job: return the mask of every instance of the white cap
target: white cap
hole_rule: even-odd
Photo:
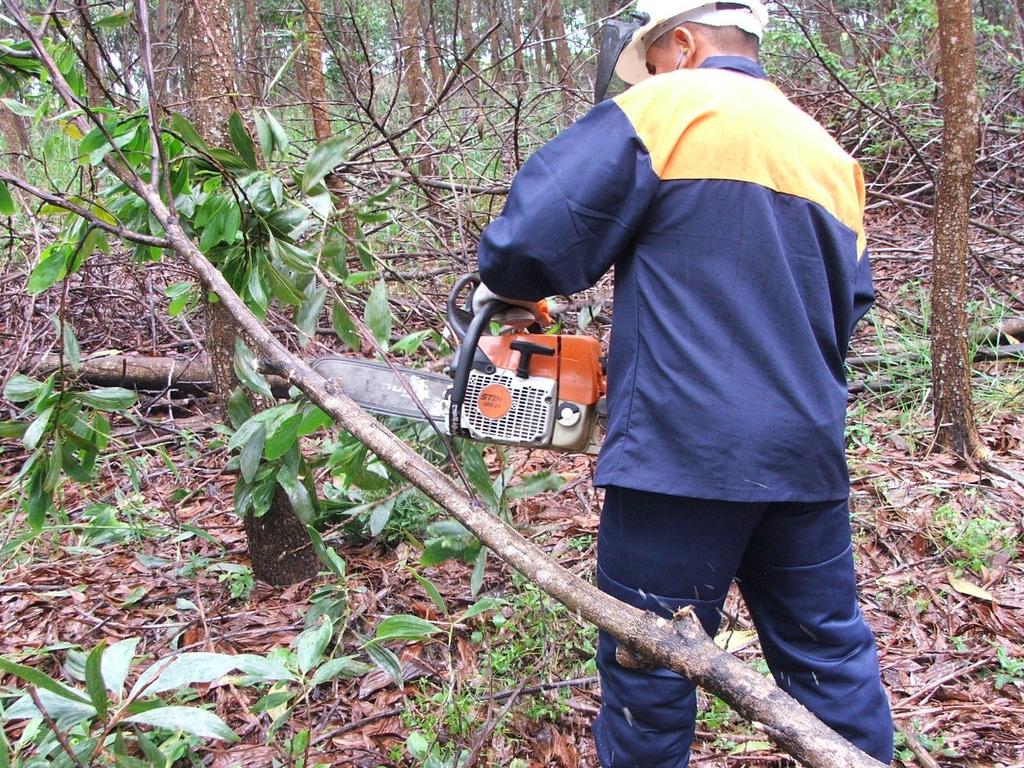
[[[703,0],[638,0],[636,13],[648,15],[649,20],[636,31],[616,62],[615,73],[625,82],[635,84],[650,77],[646,67],[646,56],[649,46],[664,34],[687,21],[712,26],[734,26],[761,39],[768,20],[768,12],[761,0],[729,0],[722,2]]]

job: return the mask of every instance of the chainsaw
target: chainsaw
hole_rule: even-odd
[[[546,335],[535,325],[526,330],[496,335],[491,334],[491,321],[510,306],[498,300],[488,302],[474,314],[471,295],[480,282],[476,275],[465,275],[456,282],[447,299],[447,321],[458,343],[446,373],[436,373],[343,355],[325,355],[310,362],[316,372],[337,384],[352,399],[367,410],[380,415],[430,421],[439,432],[475,441],[571,452],[598,453],[605,420],[605,365],[598,340],[585,335]]]

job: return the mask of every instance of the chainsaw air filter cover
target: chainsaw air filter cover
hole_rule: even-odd
[[[555,416],[557,380],[539,376],[518,377],[510,370],[499,368],[492,373],[474,370],[470,374],[461,414],[461,427],[472,439],[490,442],[525,445],[545,445],[550,442]]]

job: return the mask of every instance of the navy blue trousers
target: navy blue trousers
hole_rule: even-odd
[[[599,527],[597,586],[622,601],[667,617],[683,606],[693,606],[705,630],[713,636],[720,623],[720,610],[734,577],[755,623],[763,653],[777,683],[837,732],[883,763],[890,764],[893,753],[893,728],[888,702],[880,682],[875,641],[857,605],[847,500],[822,503],[738,503],[675,497],[609,486]],[[616,639],[601,632],[597,660],[602,690],[602,707],[594,726],[598,755],[603,768],[686,768],[695,728],[696,704],[695,688],[687,679],[665,669],[641,670],[624,668],[615,661]]]

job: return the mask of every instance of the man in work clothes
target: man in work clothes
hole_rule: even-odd
[[[729,585],[735,576],[758,630],[761,646],[777,683],[854,744],[886,764],[892,759],[892,726],[888,703],[880,683],[875,642],[857,606],[848,507],[849,482],[844,449],[846,390],[844,360],[853,327],[874,301],[863,226],[864,189],[860,167],[816,123],[767,82],[756,56],[767,13],[758,0],[705,4],[707,0],[641,0],[637,11],[648,14],[618,60],[616,71],[633,88],[602,104],[533,155],[517,175],[503,213],[484,231],[479,247],[480,301],[496,296],[527,302],[587,289],[615,266],[614,316],[609,355],[608,429],[595,480],[607,489],[599,530],[597,577],[599,588],[630,604],[665,616],[692,605],[709,635],[715,633]],[[599,758],[606,767],[679,768],[688,764],[696,710],[694,687],[669,670],[630,670],[615,662],[616,640],[602,632],[598,654],[603,703],[594,731]]]

